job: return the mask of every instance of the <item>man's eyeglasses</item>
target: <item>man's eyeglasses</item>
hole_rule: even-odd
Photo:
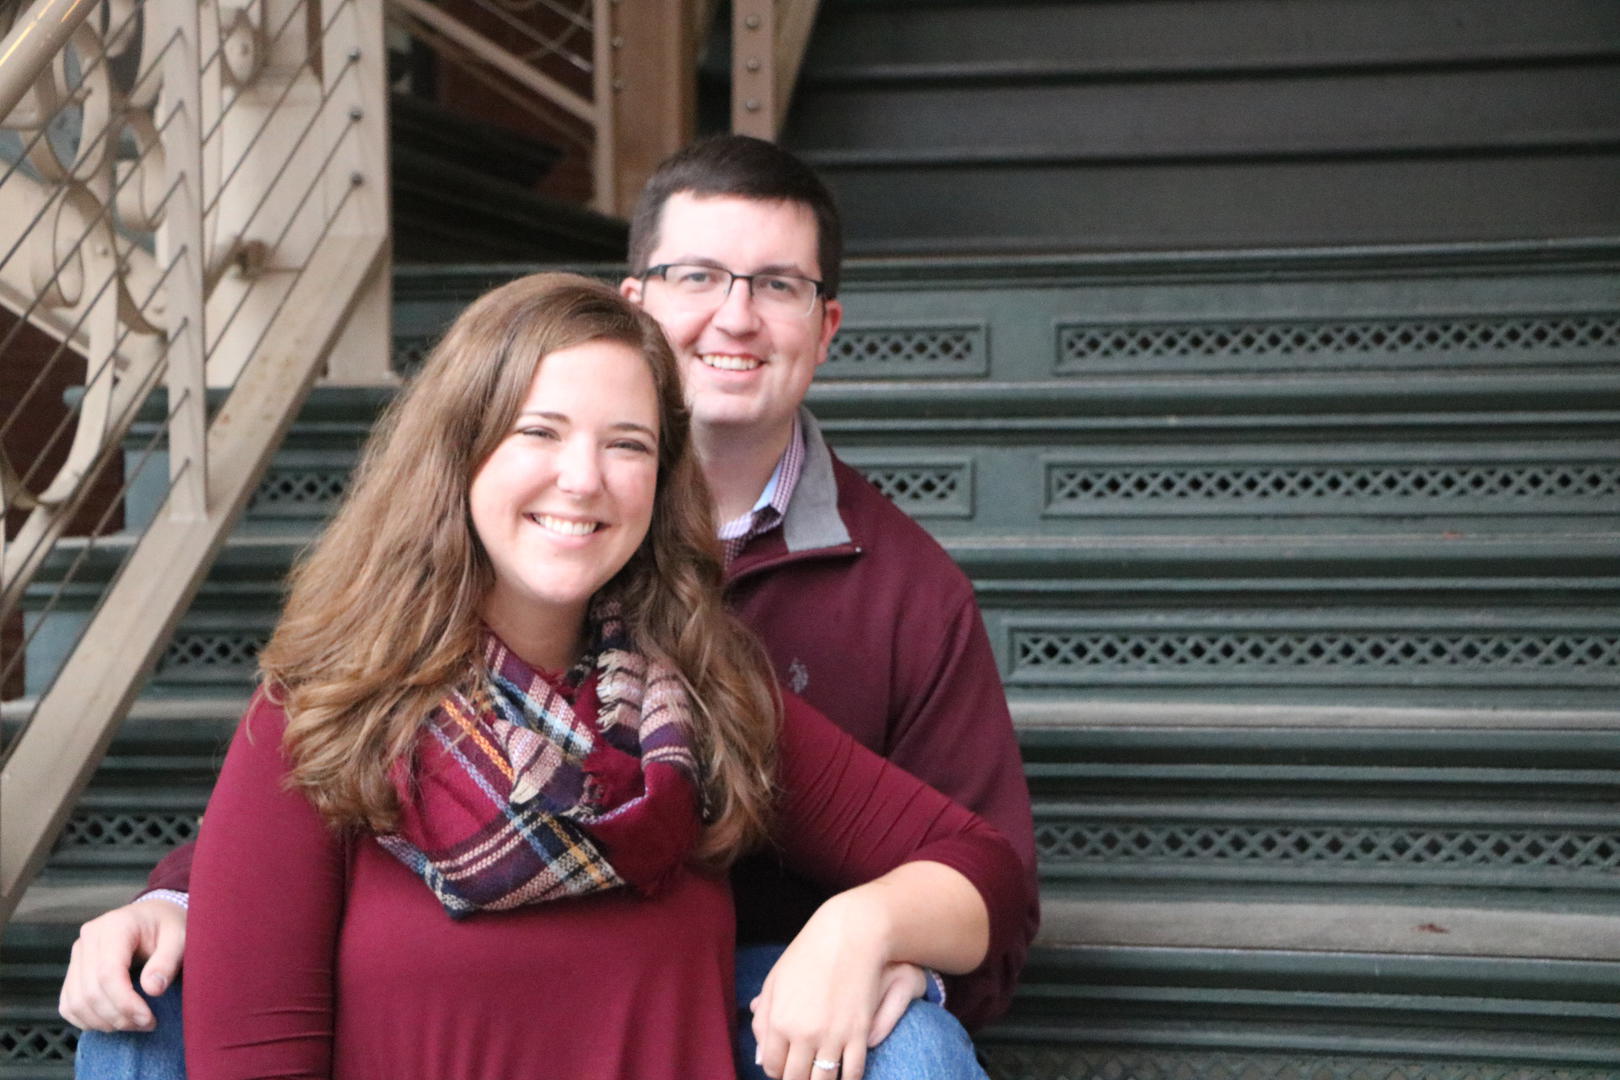
[[[749,282],[751,299],[760,313],[804,318],[812,313],[823,288],[823,282],[794,275],[772,273],[738,274],[723,268],[698,264],[672,263],[650,267],[637,276],[661,278],[678,301],[693,307],[720,307],[737,281]]]

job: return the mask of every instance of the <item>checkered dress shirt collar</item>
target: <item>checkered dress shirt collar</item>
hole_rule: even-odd
[[[769,499],[762,492],[761,501],[748,512],[723,524],[717,532],[722,543],[724,561],[728,567],[752,539],[780,526],[803,468],[806,454],[804,437],[800,422],[796,415],[790,439],[766,487]]]

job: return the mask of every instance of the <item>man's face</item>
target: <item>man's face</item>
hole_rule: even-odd
[[[658,276],[624,279],[620,291],[660,321],[680,360],[686,395],[698,428],[783,439],[840,322],[843,309],[837,301],[817,300],[807,316],[754,303],[750,284],[738,281],[718,306],[681,297]],[[683,192],[670,197],[663,208],[657,240],[647,264],[691,263],[723,268],[738,274],[779,273],[820,280],[817,231],[813,211],[801,204],[726,196],[702,197]]]

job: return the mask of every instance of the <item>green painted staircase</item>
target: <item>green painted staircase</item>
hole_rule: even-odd
[[[847,320],[811,398],[835,448],[944,542],[974,580],[1015,714],[1036,810],[1046,920],[1013,1012],[978,1040],[995,1076],[1036,1080],[1583,1080],[1620,1077],[1620,297],[1620,240],[1552,243],[856,262],[847,273]],[[284,568],[329,511],[384,393],[322,390],[308,404],[7,938],[0,962],[0,1059],[9,1077],[65,1076],[73,1037],[54,1016],[55,989],[77,921],[130,893],[156,856],[192,833],[222,746],[247,698],[257,649],[273,621]],[[395,287],[397,356],[407,368],[466,300],[519,267],[399,270]],[[35,689],[116,559],[91,552],[86,579],[39,630],[29,668]],[[157,460],[132,485],[131,518],[149,513]]]
[[[852,252],[863,254],[1173,250],[1492,240],[1610,234],[1620,223],[1620,6],[1605,0],[1095,0],[822,0],[781,142],[813,165],[840,198]]]

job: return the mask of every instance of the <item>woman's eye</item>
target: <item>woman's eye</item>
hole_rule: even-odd
[[[652,454],[652,448],[646,443],[636,440],[621,440],[611,444],[614,449],[621,449],[646,454]]]
[[[556,433],[553,429],[541,427],[526,427],[519,430],[518,434],[528,437],[548,439],[556,439]]]

